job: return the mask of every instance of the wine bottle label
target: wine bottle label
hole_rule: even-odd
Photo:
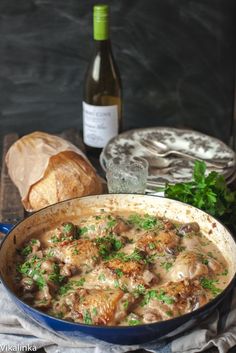
[[[107,143],[110,139],[118,134],[118,109],[117,105],[107,106],[96,106],[88,104],[83,101],[83,138],[86,145],[97,148],[103,148]]]

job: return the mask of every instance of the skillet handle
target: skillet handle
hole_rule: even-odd
[[[6,233],[7,235],[9,231],[13,228],[13,224],[1,223],[0,224],[0,232],[1,232],[6,235]]]

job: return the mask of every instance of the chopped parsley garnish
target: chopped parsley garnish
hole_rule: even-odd
[[[144,259],[140,252],[138,250],[134,250],[133,253],[129,254],[131,255],[126,255],[124,261],[136,261],[138,262],[143,260]]]
[[[22,274],[27,276],[33,279],[37,286],[41,289],[46,285],[46,280],[43,275],[46,274],[44,273],[46,272],[41,270],[42,259],[40,259],[36,256],[32,256],[29,260],[20,265],[17,266],[17,270]]]
[[[121,277],[123,276],[123,271],[121,269],[117,268],[117,270],[116,268],[114,272],[118,275],[116,276]]]
[[[204,255],[200,253],[196,254],[198,255],[198,257],[202,264],[207,265],[209,264],[209,260],[205,257],[204,256]]]
[[[109,252],[109,248],[105,245],[104,244],[100,244],[99,247],[99,255],[104,259],[108,256]]]
[[[142,216],[137,214],[134,214],[129,216],[128,221],[131,224],[135,226],[139,229],[150,230],[156,228],[162,228],[163,226],[163,225],[156,217],[146,214]]]
[[[85,310],[84,312],[83,319],[85,324],[90,324],[94,323],[92,321],[91,315],[89,311],[90,310]]]
[[[128,291],[127,285],[123,284],[120,284],[120,288],[123,292],[127,293]]]
[[[53,267],[53,273],[49,274],[48,276],[49,280],[50,280],[56,284],[59,285],[62,283],[65,278],[65,276],[61,275],[60,274],[60,266],[59,268],[58,264],[54,264]]]
[[[97,238],[95,240],[96,244],[98,245],[99,251],[100,256],[104,259],[107,259],[111,253],[117,251],[121,249],[123,245],[121,241],[114,235],[113,234],[109,234],[108,236]]]
[[[173,304],[175,302],[173,298],[165,294],[166,293],[162,290],[158,292],[157,290],[150,290],[145,293],[144,298],[142,302],[142,306],[146,305],[152,299],[156,299],[163,302],[167,304]]]
[[[166,313],[169,317],[173,317],[173,312],[171,310],[167,310],[169,311],[166,311]]]
[[[146,255],[139,250],[137,249],[136,249],[132,252],[134,253],[129,254],[129,255],[123,252],[119,252],[113,253],[106,257],[105,260],[118,259],[123,262],[136,261],[136,262],[149,263],[153,263],[154,259],[156,255],[155,254],[150,256]]]
[[[42,289],[46,284],[47,283],[45,275],[45,270],[41,270],[41,266],[45,258],[40,259],[35,256],[34,256],[25,262],[21,265],[17,267],[18,271],[19,272],[24,275],[29,277],[33,279],[36,284],[39,288],[40,289]],[[63,281],[65,277],[61,275],[60,274],[60,268],[58,264],[54,264],[53,267],[53,272],[49,274],[48,275],[48,279],[58,285],[60,285]]]
[[[219,275],[226,276],[228,275],[228,269],[226,269]]]
[[[68,282],[68,283],[61,287],[60,286],[59,293],[61,295],[62,295],[66,294],[69,290],[73,289],[73,283]]]
[[[73,255],[78,255],[79,254],[79,250],[76,248],[74,248],[73,251]]]
[[[113,218],[110,214],[108,217],[107,228],[108,230],[114,227],[116,224],[117,223],[115,218]]]
[[[114,251],[117,251],[121,249],[123,245],[121,241],[115,238],[112,240],[113,244],[112,244],[114,249],[116,250]]]
[[[214,285],[219,282],[218,281],[218,280],[211,279],[207,278],[201,278],[200,282],[201,286],[205,289],[207,289],[211,292],[214,297],[218,295],[222,290]]]
[[[114,286],[115,288],[119,288],[119,281],[118,280],[114,280]]]
[[[39,276],[35,276],[35,282],[40,289],[41,289],[46,285],[46,281],[44,277],[40,275]]]
[[[57,243],[61,241],[60,240],[56,235],[53,235],[51,238],[51,242],[53,243]]]
[[[49,248],[49,249],[45,255],[46,258],[49,258],[54,256],[54,254],[53,250]]]
[[[106,279],[105,275],[103,273],[99,275],[98,278],[99,281],[103,281],[103,283]]]
[[[108,261],[110,259],[118,259],[124,262],[132,261],[136,261],[139,262],[144,260],[144,258],[138,250],[134,250],[134,252],[129,255],[128,255],[123,252],[119,252],[112,254],[108,257]]]
[[[212,252],[208,252],[207,255],[212,258],[215,259],[215,258]]]
[[[89,228],[88,230],[88,227],[82,227],[78,229],[78,231],[79,235],[83,235],[88,232]]]
[[[21,255],[26,256],[28,256],[32,251],[32,247],[29,245],[28,245],[24,247],[21,252]]]
[[[149,249],[152,250],[156,248],[156,247],[155,243],[152,242],[148,244]]]
[[[124,309],[128,309],[129,305],[129,301],[127,299],[123,304]]]
[[[95,315],[95,317],[98,313],[97,307],[96,309],[95,306],[92,310],[93,315]]]
[[[151,264],[155,262],[156,257],[160,256],[161,255],[156,253],[151,255],[146,255],[145,259],[144,260],[145,263],[149,263]]]
[[[78,280],[72,280],[65,284],[64,286],[60,287],[59,292],[60,295],[64,295],[65,294],[69,291],[75,288],[75,287],[79,287],[83,286],[83,285],[85,282],[85,278],[82,278]]]
[[[173,265],[173,263],[169,262],[163,262],[159,265],[167,271],[169,271],[169,270]]]
[[[77,287],[78,286],[83,286],[85,282],[85,278],[80,278],[82,279],[76,280],[74,282]]]
[[[179,244],[176,248],[178,252],[181,252],[185,250],[187,248],[184,246],[179,246]]]
[[[39,240],[35,239],[31,239],[25,247],[20,251],[21,255],[26,256],[27,256],[31,253],[33,249],[32,250],[32,246],[37,244],[37,242],[40,247],[40,243]]]
[[[131,326],[135,326],[141,324],[141,320],[135,319],[132,319],[128,320],[128,325]]]
[[[143,295],[144,295],[146,290],[144,286],[145,285],[140,284],[135,288],[134,293],[134,294]]]
[[[73,231],[74,229],[74,225],[71,223],[67,223],[63,225],[63,233],[69,233]]]

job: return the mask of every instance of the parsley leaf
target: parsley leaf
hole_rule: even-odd
[[[71,280],[65,284],[66,285],[60,287],[59,292],[60,295],[64,295],[69,291],[75,288],[75,287],[79,287],[83,286],[85,282],[85,278],[81,278],[78,280]]]
[[[111,252],[120,250],[123,246],[122,242],[114,235],[112,233],[107,236],[96,238],[95,241],[99,249],[99,253],[102,258],[105,259],[109,256]]]
[[[196,160],[194,165],[193,176],[193,180],[185,183],[178,183],[174,185],[171,185],[167,183],[164,189],[164,193],[166,197],[178,200],[189,204],[199,208],[207,212],[213,216],[220,219],[224,223],[235,230],[236,218],[236,191],[231,191],[228,187],[224,177],[215,171],[213,171],[206,175],[206,166],[205,162]]]
[[[147,304],[152,299],[158,299],[156,300],[161,301],[167,304],[174,304],[174,298],[171,297],[165,294],[166,293],[162,290],[158,292],[157,290],[151,290],[147,291],[141,304],[143,306]]]
[[[90,310],[85,310],[83,315],[83,319],[85,324],[90,324],[94,323],[92,321],[91,315],[89,311]]]
[[[21,273],[23,275],[32,278],[35,282],[39,289],[42,289],[46,284],[46,280],[44,276],[44,272],[41,269],[42,259],[40,259],[36,256],[33,256],[27,261],[22,264],[17,266],[17,271]]]
[[[134,326],[139,325],[141,324],[141,320],[134,319],[130,319],[128,322],[129,327],[130,326]]]
[[[63,233],[69,233],[73,231],[74,229],[74,225],[71,223],[67,223],[63,224]]]
[[[128,218],[128,222],[133,225],[134,225],[139,229],[150,230],[156,228],[160,228],[163,226],[160,221],[156,217],[146,214],[142,216],[137,214],[133,214]]]
[[[26,256],[28,256],[32,251],[32,247],[29,245],[25,246],[21,251],[21,255]]]
[[[218,281],[213,279],[203,278],[201,278],[200,282],[201,286],[205,289],[207,289],[211,292],[214,297],[218,295],[222,290],[219,288],[215,286],[215,283],[219,282]]]
[[[169,262],[163,262],[159,265],[167,271],[169,271],[169,270],[173,265],[173,263]]]

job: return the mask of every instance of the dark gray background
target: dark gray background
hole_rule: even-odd
[[[228,143],[232,134],[235,54],[234,46],[235,18],[235,0],[118,0],[104,2],[111,5],[111,30],[114,53],[119,66],[123,82],[124,108],[124,129],[146,126],[161,126],[190,127],[217,137]],[[42,130],[57,132],[70,127],[82,128],[81,104],[82,100],[82,83],[87,64],[93,49],[92,30],[92,5],[98,2],[85,0],[1,0],[0,5],[0,117],[1,137],[5,132],[15,131],[24,134],[34,130]]]

